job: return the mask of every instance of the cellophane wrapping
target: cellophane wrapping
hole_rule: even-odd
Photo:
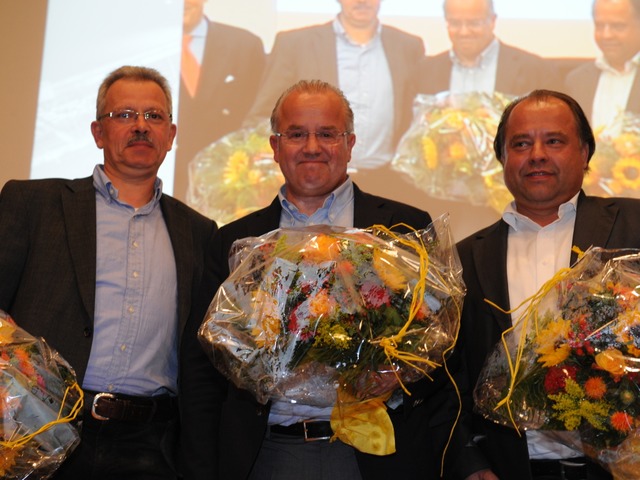
[[[339,387],[359,401],[389,393],[402,383],[416,381],[441,364],[457,335],[464,289],[460,264],[445,216],[434,221],[428,228],[399,235],[378,225],[366,230],[324,226],[316,226],[299,229],[278,229],[260,237],[236,241],[230,261],[231,273],[215,295],[199,333],[201,341],[217,367],[236,385],[253,393],[259,402],[278,400],[322,407],[334,405]]]
[[[42,339],[31,335],[15,324],[7,314],[0,310],[0,431],[0,478],[14,480],[50,478],[64,460],[77,446],[80,440],[76,417],[82,407],[83,395],[76,382],[75,373],[65,360]]]
[[[636,479],[640,477],[640,354],[640,251],[590,248],[572,268],[560,272],[537,293],[517,321],[520,332],[516,337],[517,328],[508,332],[488,358],[474,391],[476,407],[481,414],[494,422],[524,430],[543,430],[560,441],[595,460],[611,471],[616,479]]]

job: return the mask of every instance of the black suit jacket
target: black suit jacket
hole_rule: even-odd
[[[8,182],[0,194],[0,308],[10,314],[20,326],[35,336],[41,336],[73,366],[82,385],[92,343],[95,300],[96,264],[96,202],[93,178],[73,180],[52,179]],[[182,332],[191,311],[194,290],[199,290],[203,275],[205,256],[210,250],[211,241],[217,228],[214,222],[206,218],[169,196],[163,195],[160,202],[164,219],[169,233],[175,256],[177,278],[179,331]]]
[[[266,60],[263,44],[259,37],[246,30],[216,22],[209,22],[209,25],[201,68],[201,75],[195,97],[191,97],[181,79],[180,88],[178,121],[179,127],[176,143],[175,193],[183,199],[187,188],[187,173],[188,163],[203,149],[226,134],[238,129],[254,101]]]
[[[486,358],[500,338],[503,331],[511,326],[511,317],[484,302],[485,297],[506,310],[510,309],[507,273],[507,248],[508,226],[503,220],[499,221],[459,242],[458,249],[463,268],[463,276],[467,289],[463,310],[459,347],[463,349],[464,362],[468,376],[466,394],[470,395]],[[635,199],[590,197],[581,192],[578,199],[577,212],[572,244],[584,251],[592,246],[611,248],[640,248],[640,200]],[[465,419],[458,425],[478,435],[486,435],[481,448],[467,447],[458,462],[458,478],[463,479],[468,475],[483,468],[490,468],[502,479],[512,479],[525,480],[531,477],[526,439],[518,436],[514,429],[499,426],[483,419],[478,415],[470,415],[471,404],[467,403]],[[571,259],[572,264],[578,259],[575,251]]]
[[[544,88],[558,89],[559,83],[555,74],[549,64],[542,58],[534,54],[500,42],[495,87],[495,91],[506,94],[515,95],[521,95],[535,89]],[[418,88],[419,93],[434,94],[444,91],[448,91],[450,87],[452,64],[449,50],[435,56],[425,57],[419,70]]]
[[[332,22],[278,33],[268,60],[257,98],[248,115],[248,123],[254,123],[261,119],[269,118],[279,96],[290,86],[302,79],[310,80],[319,79],[339,87],[339,77],[336,46],[336,35]],[[416,92],[414,78],[415,67],[424,55],[424,45],[420,38],[384,24],[380,34],[392,81],[394,101],[394,119],[393,128],[395,144],[408,127],[412,117],[412,103]]]
[[[593,103],[595,94],[599,80],[601,71],[597,68],[594,62],[589,62],[577,67],[568,74],[565,80],[565,91],[570,95],[576,99],[583,109],[588,118],[591,119],[593,111]],[[640,73],[637,73],[626,105],[626,110],[635,113],[640,113]]]
[[[185,480],[202,479],[246,479],[260,450],[267,426],[269,406],[260,406],[250,394],[231,385],[213,368],[200,347],[196,337],[197,331],[209,302],[220,284],[228,275],[228,253],[232,244],[236,239],[264,234],[279,227],[281,206],[277,197],[269,206],[222,227],[215,238],[214,264],[209,269],[212,274],[211,283],[201,296],[204,301],[200,308],[203,314],[188,326],[184,339],[183,355],[188,357],[181,365],[188,370],[182,373],[183,389],[188,393],[183,404],[183,421],[188,424],[200,424],[200,430],[184,430],[191,438],[182,438],[185,455]],[[434,381],[421,381],[411,386],[413,395],[405,398],[405,405],[401,413],[391,415],[396,431],[397,453],[388,457],[378,457],[357,453],[363,479],[386,479],[394,473],[402,472],[409,478],[431,478],[424,472],[439,471],[439,461],[457,409],[457,404],[452,406],[448,401],[445,385],[450,384],[443,373],[434,376]],[[378,223],[389,226],[402,222],[417,228],[426,227],[432,220],[427,213],[410,206],[365,193],[354,185],[354,227],[365,228]]]

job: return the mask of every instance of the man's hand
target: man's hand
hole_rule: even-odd
[[[478,472],[476,472],[466,478],[465,480],[499,480],[499,479],[492,471],[487,469],[488,470],[482,470]]]

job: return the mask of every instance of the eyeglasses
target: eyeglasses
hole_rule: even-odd
[[[286,143],[293,145],[301,145],[306,144],[310,135],[315,135],[317,142],[323,145],[330,146],[338,144],[342,137],[350,134],[352,132],[338,132],[329,130],[327,131],[314,132],[300,131],[294,131],[283,133],[275,133],[275,136],[281,138]]]
[[[98,117],[97,121],[107,117],[114,119],[117,122],[123,124],[131,124],[135,123],[141,114],[146,122],[155,125],[159,125],[164,123],[167,119],[172,120],[172,115],[159,110],[150,110],[143,112],[139,112],[129,109],[124,109],[122,110],[118,110],[106,113]]]
[[[455,30],[459,30],[466,26],[469,30],[477,30],[487,25],[490,19],[489,18],[465,20],[449,18],[446,20],[448,28]]]

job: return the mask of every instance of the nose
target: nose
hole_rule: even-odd
[[[316,152],[320,150],[320,145],[317,138],[316,134],[310,132],[307,137],[304,146],[304,151],[307,152]]]
[[[136,131],[147,131],[148,129],[148,121],[144,118],[144,114],[140,113],[138,113],[133,124],[135,128]]]
[[[533,142],[531,149],[530,161],[543,160],[546,158],[546,151],[544,143],[541,141],[537,140]]]

